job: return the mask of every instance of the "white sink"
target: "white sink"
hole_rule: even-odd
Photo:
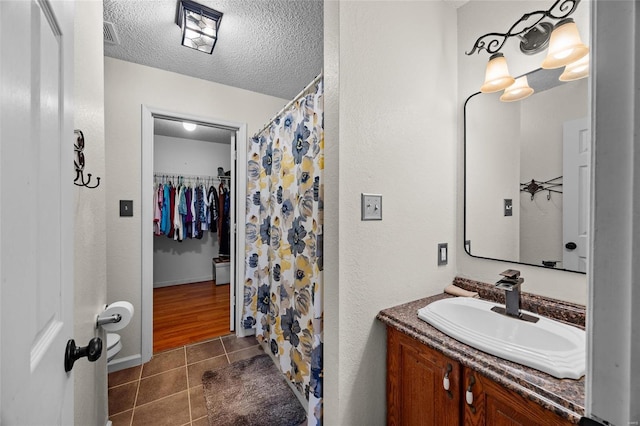
[[[438,300],[418,310],[419,317],[447,335],[473,347],[496,356],[540,370],[558,378],[580,379],[585,373],[585,355],[586,351],[585,334],[583,330],[525,311],[521,312],[538,317],[539,321],[535,323],[525,321],[490,311],[493,307],[501,305],[477,299],[460,297]]]

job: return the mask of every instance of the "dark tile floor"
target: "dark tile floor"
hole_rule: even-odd
[[[155,354],[149,363],[109,374],[108,383],[109,417],[114,426],[162,425],[181,426],[208,426],[207,414],[202,387],[202,376],[205,371],[244,359],[250,358],[263,352],[255,337],[237,338],[235,334]]]

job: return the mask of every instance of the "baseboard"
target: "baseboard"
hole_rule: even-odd
[[[237,337],[243,338],[245,337],[252,336],[256,334],[256,329],[254,328],[249,329],[239,328],[237,332]]]
[[[191,278],[185,279],[166,281],[159,282],[153,283],[153,288],[157,288],[176,285],[196,283],[196,282],[213,281],[213,275],[207,275],[209,276]]]
[[[108,373],[119,371],[124,369],[137,366],[142,364],[142,358],[141,354],[137,354],[122,358],[118,358],[114,359],[108,363]]]

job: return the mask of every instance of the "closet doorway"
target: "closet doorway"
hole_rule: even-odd
[[[245,176],[247,172],[237,173],[237,140],[246,140],[246,125],[143,108],[143,201],[152,200],[147,210],[143,204],[142,217],[149,234],[143,233],[143,270],[142,323],[143,359],[150,359],[153,353],[228,334],[236,329],[236,300],[238,270],[245,264],[237,254],[236,209],[237,200],[243,200],[244,185],[237,185],[237,176]],[[193,131],[184,122],[196,126]]]

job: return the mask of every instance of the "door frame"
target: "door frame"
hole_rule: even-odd
[[[141,184],[141,226],[142,232],[141,269],[141,332],[142,340],[141,351],[142,363],[146,363],[152,358],[153,352],[153,235],[151,231],[153,212],[153,196],[154,118],[168,118],[189,121],[199,124],[226,128],[237,132],[236,148],[241,147],[244,140],[244,147],[247,142],[247,123],[237,122],[208,117],[200,116],[157,108],[143,104],[141,107],[142,121]],[[242,304],[237,302],[243,300],[237,296],[242,294],[242,280],[238,279],[234,280],[234,271],[236,277],[243,277],[245,269],[244,253],[239,250],[245,246],[239,243],[245,240],[245,226],[238,226],[235,236],[235,248],[232,258],[233,271],[230,271],[230,284],[235,291],[235,313],[236,320],[234,325],[237,336],[244,336],[240,322]],[[236,176],[246,176],[246,149],[236,149]],[[236,184],[235,199],[233,204],[243,205],[246,198],[246,185],[240,185]],[[245,209],[237,208],[233,216],[235,224],[245,222],[244,217],[239,215]]]

